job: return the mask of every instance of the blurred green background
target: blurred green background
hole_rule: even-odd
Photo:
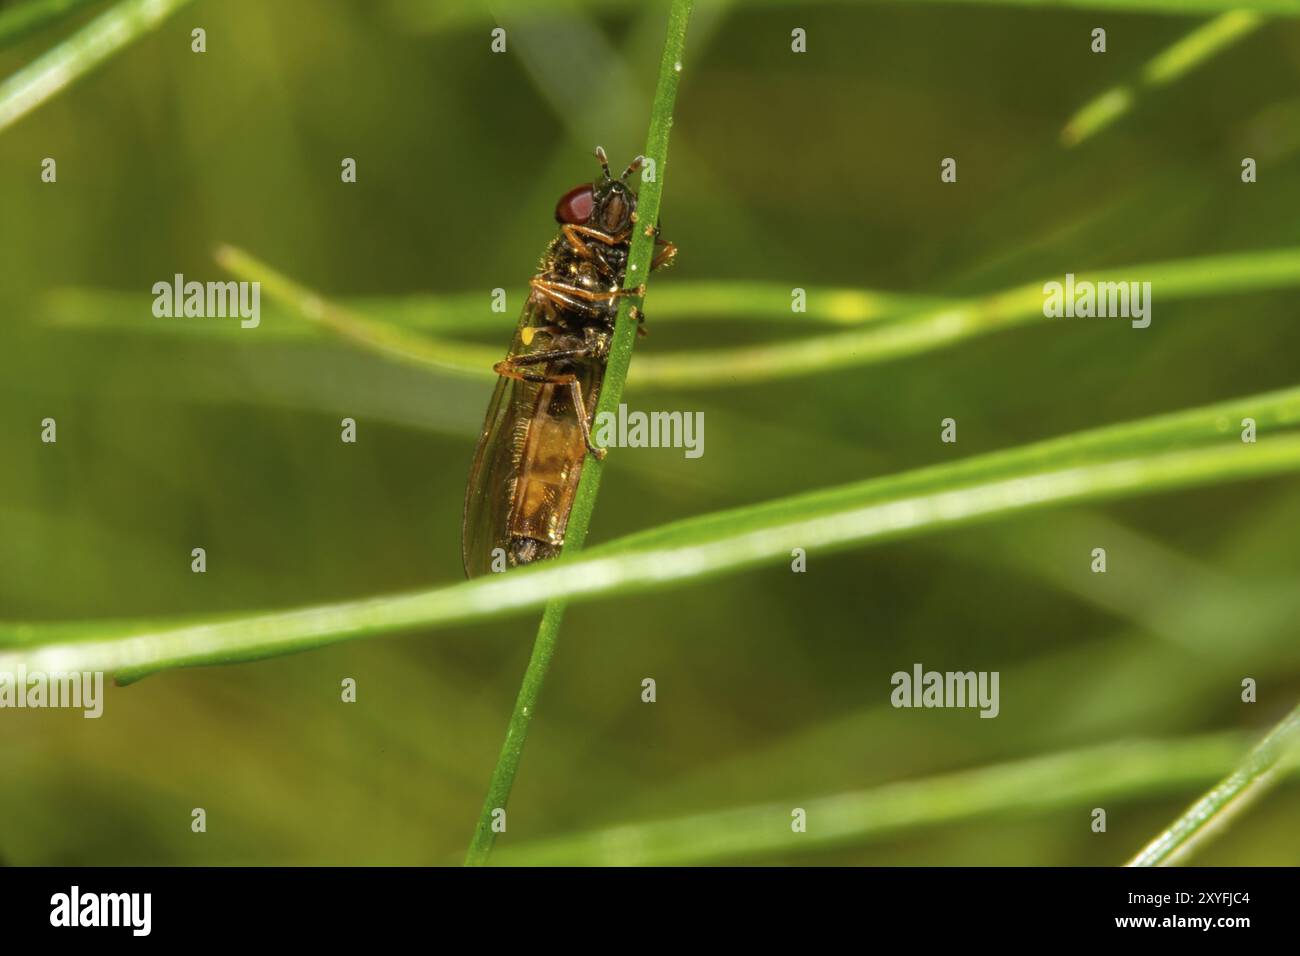
[[[506,287],[514,308],[552,231],[554,199],[593,174],[596,142],[620,165],[641,149],[666,16],[663,3],[483,7],[408,0],[199,0],[0,137],[0,619],[31,620],[163,617],[318,604],[457,581],[463,485],[491,386],[414,370],[327,340],[276,340],[260,333],[287,318],[263,303],[263,329],[193,336],[164,319],[154,335],[52,322],[51,294],[72,287],[135,293],[147,311],[154,281],[227,279],[211,257],[218,242],[239,246],[324,294],[339,297],[474,292]],[[818,559],[800,576],[779,568],[570,609],[514,793],[502,848],[580,830],[772,801],[793,806],[843,791],[1116,740],[1267,728],[1300,698],[1296,572],[1300,487],[1284,477],[1029,517]],[[1300,22],[1270,23],[1074,150],[1057,138],[1072,112],[1196,26],[1196,19],[964,4],[701,5],[691,30],[667,173],[662,226],[682,254],[656,281],[751,279],[960,295],[1127,263],[1291,245],[1300,203]],[[0,713],[0,858],[12,864],[415,864],[457,862],[469,839],[536,628],[531,612],[498,623],[362,641],[257,664],[175,671],[109,691],[102,720],[57,711]],[[1034,326],[893,363],[744,388],[627,395],[631,406],[705,411],[706,455],[643,449],[610,455],[591,542],[682,517],[1300,382],[1300,332],[1290,291],[1162,303],[1157,289],[1151,328],[1099,320]],[[1136,851],[1203,788],[1108,802],[1108,833],[1089,831],[1091,803],[907,831],[814,853],[755,857],[756,863],[1117,864]],[[1001,671],[1001,715],[891,709],[889,675],[912,666]],[[1292,784],[1273,791],[1196,863],[1300,863],[1300,810]],[[641,354],[812,334],[800,325],[654,321],[653,285]],[[0,50],[0,77],[9,75],[68,32],[69,22]],[[514,315],[485,337],[478,316],[474,340],[507,346]],[[958,184],[939,184],[939,159],[958,157]],[[1111,572],[1091,575],[1088,553],[1107,546]],[[510,52],[490,54],[489,30],[506,26]],[[960,421],[956,447],[937,441],[945,416]],[[38,443],[43,417],[58,419],[58,445]],[[1239,702],[1243,676],[1259,680],[1260,703]],[[359,421],[356,446],[338,441],[341,417]],[[1259,183],[1240,183],[1241,157],[1259,160]],[[1089,31],[1108,27],[1109,52],[1090,53]],[[190,548],[207,548],[208,573],[190,573]],[[339,703],[341,678],[358,680],[358,703]],[[358,183],[340,183],[341,158],[357,158]],[[790,53],[792,27],[807,29],[808,53]],[[658,704],[639,702],[645,676],[658,681]],[[190,833],[190,808],[202,806],[209,832]],[[190,53],[193,27],[206,28],[208,53]],[[38,177],[45,156],[58,160],[56,186]]]

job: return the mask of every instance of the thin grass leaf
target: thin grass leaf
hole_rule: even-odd
[[[1076,321],[1045,317],[1043,283],[1039,281],[953,306],[932,308],[901,319],[855,331],[809,337],[782,343],[694,352],[680,355],[648,355],[639,360],[631,382],[637,386],[711,388],[774,380],[899,359],[1021,325]],[[1076,283],[1149,281],[1162,303],[1199,296],[1274,289],[1300,284],[1300,247],[1277,250],[1157,262],[1076,275]]]
[[[121,619],[33,622],[19,622],[0,624],[0,647],[9,646],[40,645],[98,639],[106,634],[174,628],[182,623],[178,619],[154,618]],[[208,622],[209,618],[200,619],[196,615],[195,623]]]
[[[319,340],[338,333],[302,313],[300,302],[313,299],[345,313],[411,330],[439,332],[493,327],[500,331],[502,316],[489,310],[483,292],[430,295],[329,299],[263,265],[247,253],[230,247],[238,278],[261,282],[265,289],[278,288],[284,296],[263,302],[256,336],[248,336],[234,323],[180,318],[160,319],[152,313],[153,294],[95,287],[65,287],[53,289],[42,298],[37,318],[52,327],[156,335],[196,336],[258,341]]]
[[[1258,13],[1246,10],[1232,10],[1202,25],[1183,37],[1149,61],[1133,80],[1109,89],[1088,102],[1069,119],[1061,131],[1062,145],[1072,147],[1106,128],[1132,110],[1142,94],[1169,84],[1254,32],[1266,22],[1266,18]]]
[[[547,602],[497,762],[465,860],[466,866],[486,864],[496,839],[494,813],[506,807],[521,758],[529,726],[556,647],[566,602],[554,596]],[[641,185],[636,208],[641,222],[658,223],[668,151],[668,144],[693,0],[673,0],[669,11],[666,35],[652,107],[645,156],[654,163],[655,177]],[[654,253],[655,231],[649,226],[634,233],[628,256],[624,289],[642,288],[642,294],[621,299],[595,417],[615,412],[622,397],[639,324],[632,308],[640,308]],[[602,460],[590,456],[583,468],[566,528],[561,565],[571,560],[584,544],[604,468]]]
[[[192,0],[124,0],[91,21],[74,34],[11,76],[0,84],[0,132],[63,90],[129,44],[157,26],[171,14]]]
[[[951,3],[975,6],[1010,6],[1034,8],[1046,11],[1057,11],[1065,9],[1096,10],[1131,13],[1164,14],[1182,16],[1220,13],[1237,10],[1245,10],[1263,14],[1273,14],[1281,16],[1300,16],[1300,0],[922,0],[922,2]],[[861,0],[843,0],[852,4]],[[912,0],[899,0],[906,3]]]
[[[744,807],[663,820],[617,826],[500,848],[497,862],[505,866],[636,866],[693,865],[851,847],[922,828],[1011,813],[1045,813],[1066,808],[1094,806],[1100,801],[1167,796],[1204,783],[1231,767],[1244,742],[1239,734],[1213,734],[1184,740],[1120,742],[812,799],[792,795],[788,802]],[[791,814],[794,807],[804,809],[808,823],[806,832],[792,832]]]
[[[318,312],[327,307],[348,313],[352,322],[332,330],[364,347],[375,341],[409,341],[408,355],[397,357],[428,365],[431,352],[418,341],[402,339],[401,330],[384,327],[396,325],[415,330],[499,329],[502,316],[488,309],[482,292],[343,300],[337,306],[244,251],[228,245],[218,249],[217,261],[240,280],[261,281],[276,301],[311,324],[277,330],[290,335],[320,327]],[[953,298],[842,287],[818,287],[807,289],[806,311],[794,312],[791,307],[791,285],[765,282],[688,281],[671,283],[655,292],[654,322],[709,319],[855,325],[874,322],[958,303]],[[52,320],[75,324],[104,322],[97,315],[107,303],[109,324],[141,323],[148,314],[144,297],[119,292],[105,304],[90,290],[60,290],[48,299]],[[131,316],[123,315],[128,305],[116,296],[129,297]],[[213,323],[198,323],[201,329],[217,328]]]
[[[1184,16],[1221,13],[1239,10],[1282,16],[1300,16],[1300,0],[923,0],[923,2],[952,3],[976,6],[1010,6],[1034,8],[1046,11],[1068,9],[1108,11],[1141,14],[1162,14]]]
[[[959,5],[984,8],[1024,8],[1048,13],[1066,10],[1180,16],[1212,15],[1239,9],[1279,16],[1300,17],[1300,0],[893,0],[893,4],[920,4]],[[388,0],[397,23],[406,30],[418,32],[437,32],[464,28],[467,24],[487,22],[491,15],[534,11],[536,0],[494,0],[490,12],[479,2],[441,2],[434,4],[424,0]],[[636,0],[593,0],[603,9],[615,10],[633,6]],[[790,0],[748,0],[747,7],[791,7]],[[891,0],[834,0],[839,5],[877,4]]]
[[[913,312],[956,304],[956,298],[911,293],[827,286],[805,288],[807,310],[795,313],[791,307],[793,285],[786,283],[751,281],[682,281],[675,280],[656,291],[652,322],[681,320],[716,319],[781,323],[855,326],[896,318]]]
[[[758,526],[799,516],[810,517],[855,507],[863,503],[961,487],[971,483],[1011,480],[1061,467],[1100,463],[1120,457],[1192,448],[1229,439],[1244,417],[1255,417],[1257,427],[1267,431],[1292,429],[1300,424],[1300,386],[1053,438],[1010,449],[931,466],[688,519],[627,535],[600,549],[629,550],[719,534],[741,526]]]
[[[26,0],[0,10],[0,48],[8,46],[46,27],[68,18],[103,0]]]
[[[104,634],[93,640],[16,648],[0,655],[0,669],[114,671],[123,682],[170,667],[254,660],[362,637],[490,619],[541,606],[560,598],[588,600],[603,595],[641,592],[788,559],[793,547],[829,553],[856,545],[891,541],[1064,503],[1103,501],[1188,487],[1210,485],[1300,470],[1300,434],[1270,435],[1256,444],[1243,444],[1233,435],[1205,444],[1204,433],[1223,435],[1232,424],[1220,411],[1242,407],[1242,400],[1183,414],[1127,424],[968,461],[858,483],[682,521],[605,544],[580,555],[430,590],[142,633]],[[1186,447],[1133,457],[1109,457],[1049,468],[1031,465],[1056,447],[1082,454],[1107,447],[1126,448],[1144,433],[1156,446],[1181,434]],[[1259,397],[1255,408],[1262,421],[1295,421],[1300,390]],[[0,646],[11,643],[0,629]]]
[[[900,359],[1020,325],[1072,321],[1045,317],[1043,283],[1039,281],[981,297],[943,301],[889,319],[893,308],[906,308],[904,301],[878,293],[809,289],[809,305],[819,301],[826,320],[865,323],[862,329],[806,337],[770,344],[663,355],[642,355],[628,379],[637,388],[715,388],[800,376]],[[398,360],[470,377],[490,378],[495,353],[482,348],[433,339],[334,305],[237,250],[224,246],[220,261],[241,278],[261,280],[271,297],[302,317],[323,324],[356,344]],[[1300,285],[1300,247],[1156,262],[1077,275],[1075,283],[1149,281],[1164,303],[1200,296],[1263,291]],[[713,284],[714,304],[731,295],[736,310],[752,305],[770,316],[778,306],[788,308],[789,292],[742,282]],[[670,292],[664,298],[686,310],[689,290],[674,302]]]
[[[296,315],[348,339],[380,355],[469,378],[493,378],[492,366],[500,359],[499,349],[442,340],[412,333],[400,327],[373,320],[324,299],[285,276],[267,269],[236,248],[223,245],[215,250],[214,257],[221,266],[239,278],[255,274],[263,290],[271,300]]]
[[[301,302],[317,302],[351,316],[356,321],[399,327],[395,330],[376,330],[383,337],[395,340],[400,332],[464,333],[470,331],[502,331],[502,314],[492,311],[484,291],[363,297],[328,297],[313,291],[242,250],[227,246],[225,265],[238,279],[261,282],[264,288],[278,287],[285,294],[264,304],[257,336],[251,338],[229,323],[182,319],[160,320],[152,313],[152,294],[90,287],[66,287],[53,290],[43,297],[38,319],[52,326],[152,334],[222,337],[258,342],[317,339],[330,335],[344,336],[364,348],[368,346],[303,314]],[[791,285],[767,282],[674,281],[657,289],[649,323],[727,321],[853,326],[895,318],[924,309],[954,304],[959,300],[925,295],[839,287],[809,288],[806,312],[791,312]],[[422,343],[416,342],[411,355],[397,357],[419,366]]]
[[[1134,867],[1167,866],[1184,860],[1218,833],[1251,802],[1276,783],[1279,775],[1295,771],[1300,750],[1300,706],[1297,706],[1259,742],[1233,772],[1191,806],[1179,818],[1135,856],[1127,865]]]

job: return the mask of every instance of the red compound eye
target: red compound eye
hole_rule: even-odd
[[[557,222],[577,225],[586,223],[591,217],[594,207],[594,198],[593,189],[590,184],[585,184],[573,188],[561,197],[556,206],[555,215]]]

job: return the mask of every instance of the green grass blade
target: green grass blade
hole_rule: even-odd
[[[239,279],[261,282],[269,290],[277,286],[285,295],[264,302],[256,342],[316,339],[332,334],[344,337],[361,347],[371,348],[366,336],[352,337],[343,329],[330,329],[305,312],[305,303],[337,310],[378,327],[373,330],[380,338],[409,345],[409,354],[391,356],[415,365],[433,365],[423,360],[427,336],[421,341],[413,334],[495,331],[504,335],[511,320],[489,309],[486,292],[431,293],[384,297],[327,297],[286,276],[242,250],[226,246],[222,262]],[[648,325],[656,327],[663,323],[732,321],[810,326],[852,326],[881,321],[959,301],[932,296],[842,287],[809,287],[806,312],[791,312],[791,285],[768,282],[683,281],[675,278],[657,289]],[[38,316],[41,321],[60,328],[97,329],[134,333],[219,337],[248,340],[235,325],[202,321],[160,320],[151,313],[152,296],[146,293],[76,286],[56,289],[44,296]]]
[[[813,799],[792,796],[788,803],[749,806],[671,819],[623,825],[501,848],[497,862],[504,865],[636,866],[689,865],[854,846],[913,830],[1006,813],[1044,813],[1077,806],[1082,826],[1086,826],[1086,809],[1102,801],[1171,795],[1213,779],[1231,766],[1243,742],[1238,734],[1213,734],[1185,740],[1120,742]],[[796,806],[806,811],[807,832],[792,832],[791,813]]]
[[[753,346],[642,356],[628,378],[639,388],[714,388],[807,375],[904,358],[1021,325],[1095,321],[1090,319],[1056,319],[1043,316],[1042,280],[980,297],[957,300],[844,289],[808,289],[809,320],[863,326],[857,329]],[[498,351],[429,336],[406,327],[417,304],[388,305],[389,318],[375,318],[354,308],[333,303],[237,249],[221,247],[218,260],[238,278],[261,281],[271,301],[295,315],[367,349],[397,360],[460,376],[490,379]],[[1147,263],[1077,275],[1076,282],[1148,281],[1162,303],[1203,296],[1267,291],[1300,285],[1300,248],[1288,248]],[[730,282],[674,290],[671,283],[656,294],[655,307],[675,318],[706,315],[743,319],[747,311],[758,318],[788,318],[789,288],[768,283]],[[483,313],[481,296],[462,295],[443,299],[425,322],[447,328],[464,327]],[[76,298],[57,314],[81,307]],[[492,323],[499,326],[500,314],[493,314]]]
[[[974,6],[1010,6],[1031,8],[1046,11],[1057,11],[1067,9],[1142,14],[1162,14],[1184,16],[1215,14],[1238,10],[1283,16],[1300,16],[1300,0],[923,0],[923,2],[952,3]]]
[[[1136,104],[1141,93],[1172,83],[1194,68],[1251,34],[1266,22],[1266,18],[1257,13],[1246,10],[1232,10],[1198,27],[1153,58],[1133,81],[1110,88],[1081,107],[1067,122],[1061,131],[1061,142],[1067,146],[1074,146],[1101,131],[1128,113]]]
[[[98,639],[18,648],[0,654],[0,669],[105,670],[127,679],[170,667],[252,660],[316,647],[346,639],[488,619],[544,605],[556,598],[592,599],[598,596],[649,590],[767,563],[786,563],[794,546],[824,553],[859,545],[899,539],[1063,503],[1098,501],[1300,470],[1300,434],[1268,434],[1273,426],[1295,422],[1300,410],[1300,390],[1295,389],[1053,440],[1009,451],[685,520],[605,544],[582,555],[425,591],[155,631],[99,635]],[[1230,416],[1249,406],[1266,434],[1256,445],[1239,442]],[[1144,441],[1161,451],[1132,455],[1134,444]],[[1103,457],[1102,449],[1119,450],[1120,456]],[[0,646],[12,643],[0,628]],[[1058,452],[1062,462],[1043,465]]]
[[[850,326],[879,322],[920,310],[955,303],[956,299],[910,293],[840,287],[806,287],[806,311],[797,313],[790,310],[794,284],[756,281],[681,281],[675,280],[657,289],[653,309],[647,321],[652,325],[662,321],[717,319],[787,323],[794,325],[823,324]]]
[[[124,0],[91,21],[74,34],[0,83],[0,132],[86,74],[138,38],[156,27],[172,13],[191,0]]]
[[[1223,828],[1254,799],[1276,782],[1279,775],[1295,769],[1300,748],[1300,706],[1297,706],[1259,742],[1233,772],[1191,806],[1179,818],[1135,856],[1127,865],[1135,867],[1165,866],[1181,861]]]
[[[371,351],[401,361],[468,378],[495,378],[492,367],[501,357],[501,350],[438,339],[414,333],[395,325],[375,320],[327,300],[234,247],[222,245],[215,252],[215,258],[220,265],[238,278],[259,282],[270,300],[300,318],[318,325]]]
[[[1090,319],[1047,318],[1043,313],[1044,296],[1042,280],[955,305],[932,308],[898,320],[851,331],[803,338],[789,342],[694,352],[682,355],[648,355],[639,360],[631,382],[637,386],[707,388],[774,380],[899,359],[1020,325],[1101,321]],[[1076,275],[1076,282],[1150,281],[1153,296],[1163,303],[1199,296],[1274,289],[1300,284],[1300,247],[1276,250],[1157,262]]]
[[[562,598],[547,603],[480,816],[467,851],[465,865],[485,865],[497,837],[492,813],[498,808],[505,808],[516,776],[531,719],[555,650],[566,603]],[[636,207],[641,221],[648,224],[658,223],[673,112],[682,68],[686,32],[694,0],[673,0],[651,113],[645,156],[655,163],[655,178],[642,183]],[[621,299],[602,388],[595,415],[616,413],[627,378],[638,322],[632,311],[643,295]],[[583,547],[603,471],[603,462],[593,456],[587,456],[566,528],[563,562]],[[654,232],[648,225],[634,234],[629,252],[625,288],[636,288],[646,283],[654,254]]]
[[[1119,457],[1192,448],[1235,438],[1242,418],[1251,417],[1265,431],[1284,430],[1300,426],[1300,386],[1061,436],[1009,449],[771,501],[696,517],[627,535],[599,549],[622,550],[653,547],[726,532],[735,528],[779,522],[798,516],[809,517],[857,507],[863,503],[962,487],[972,483],[1009,480],[1058,468],[1102,462]]]
[[[1300,16],[1300,0],[894,0],[893,5],[935,4],[995,8],[1009,7],[1049,13],[1069,10],[1178,16],[1210,15],[1240,9],[1281,16]],[[435,32],[463,28],[468,24],[488,21],[488,11],[481,3],[449,2],[430,3],[425,0],[392,0],[395,19],[405,29],[418,32]],[[533,12],[537,0],[495,0],[490,11],[498,16],[518,11]],[[791,0],[748,0],[746,8],[778,7],[792,8]],[[877,5],[891,0],[833,0],[839,6]],[[613,9],[633,7],[635,0],[601,0],[601,6]]]
[[[102,0],[26,0],[0,10],[0,49],[53,24],[61,21]]]

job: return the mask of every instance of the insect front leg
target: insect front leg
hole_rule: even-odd
[[[561,230],[573,249],[585,258],[591,258],[591,250],[581,237],[585,236],[611,246],[615,246],[627,242],[628,234],[615,235],[587,226],[572,224],[564,224]]]
[[[607,449],[596,446],[592,440],[587,418],[586,407],[580,384],[576,376],[570,373],[549,374],[528,370],[522,366],[545,363],[555,360],[591,357],[595,353],[591,347],[542,351],[520,356],[512,356],[495,364],[494,371],[499,375],[521,381],[568,386],[575,411],[587,449],[601,461],[607,456]]]
[[[658,251],[650,266],[652,270],[671,264],[677,255],[678,249],[674,243],[663,239],[655,238],[656,245],[662,245],[663,249]]]
[[[663,246],[662,250],[658,251],[651,263],[651,271],[670,264],[676,257],[678,250],[677,246],[672,242],[659,237],[660,226],[652,227],[647,226],[644,232],[645,236],[654,236],[655,246]]]
[[[580,257],[594,263],[601,275],[607,278],[615,278],[617,274],[615,269],[608,260],[606,252],[625,244],[629,238],[630,233],[612,234],[587,226],[566,223],[561,230],[572,251]],[[591,243],[582,241],[583,236],[595,241]],[[602,248],[600,244],[609,247],[609,250]]]

